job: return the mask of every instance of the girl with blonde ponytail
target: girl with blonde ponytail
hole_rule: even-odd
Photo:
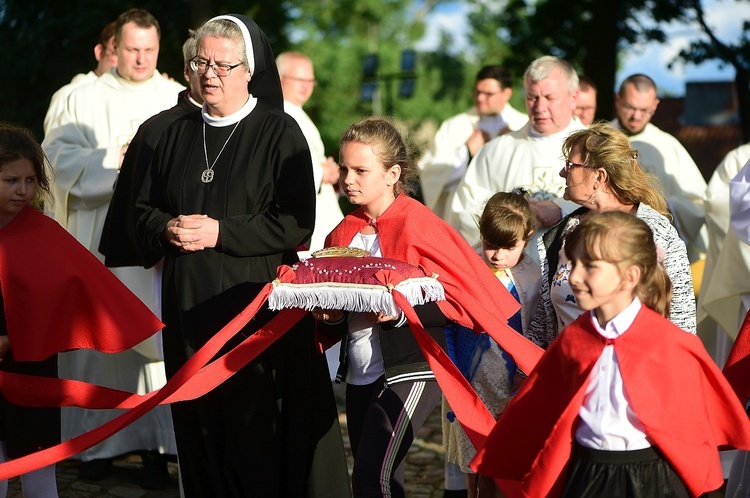
[[[506,496],[530,496],[591,498],[605,496],[625,496],[633,498],[702,496],[723,486],[723,476],[718,451],[727,447],[744,448],[750,447],[750,423],[739,400],[697,337],[684,332],[665,317],[669,314],[671,283],[661,263],[652,232],[645,222],[624,212],[612,211],[585,216],[565,239],[565,251],[572,264],[569,280],[575,299],[584,313],[560,332],[504,412],[471,466],[478,474],[494,478]]]
[[[577,227],[567,236],[565,250],[569,259],[574,262],[573,255],[579,252],[585,262],[600,260],[614,265],[622,275],[630,266],[639,269],[639,278],[633,289],[633,295],[639,298],[641,302],[664,317],[669,319],[672,284],[663,265],[663,256],[655,244],[652,232],[647,224],[634,216],[619,212],[608,212],[591,218]]]

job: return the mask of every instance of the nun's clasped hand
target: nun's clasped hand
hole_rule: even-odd
[[[184,252],[192,252],[215,247],[218,245],[219,225],[217,220],[210,218],[206,215],[195,214],[193,215],[181,215],[169,221],[166,228],[166,238],[172,244],[178,247]]]

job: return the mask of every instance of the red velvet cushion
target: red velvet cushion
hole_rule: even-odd
[[[276,309],[298,307],[310,310],[317,308],[364,312],[371,311],[399,314],[400,310],[393,301],[390,291],[394,288],[406,296],[412,305],[444,299],[444,291],[436,276],[430,275],[422,268],[400,261],[386,258],[338,256],[340,257],[319,257],[306,259],[290,267],[285,265],[278,267],[274,290],[269,298],[269,308]]]

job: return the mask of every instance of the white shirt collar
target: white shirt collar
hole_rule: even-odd
[[[595,314],[595,310],[590,310],[589,315],[596,330],[603,336],[609,339],[615,339],[619,337],[623,334],[630,328],[642,306],[641,301],[635,296],[631,304],[613,318],[602,328],[599,324]]]

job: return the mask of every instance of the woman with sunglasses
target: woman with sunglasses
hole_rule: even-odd
[[[582,206],[555,225],[539,239],[538,245],[542,274],[539,304],[527,334],[531,340],[546,348],[562,329],[581,314],[568,281],[571,266],[564,252],[564,238],[587,214],[609,211],[621,211],[632,214],[646,222],[654,234],[654,239],[673,287],[669,319],[684,331],[696,333],[696,316],[694,292],[686,248],[677,231],[670,221],[672,217],[663,193],[655,177],[645,172],[638,162],[638,151],[632,149],[628,137],[605,121],[597,121],[586,129],[572,133],[563,144],[563,154],[566,160],[560,175],[567,180],[564,198]]]

